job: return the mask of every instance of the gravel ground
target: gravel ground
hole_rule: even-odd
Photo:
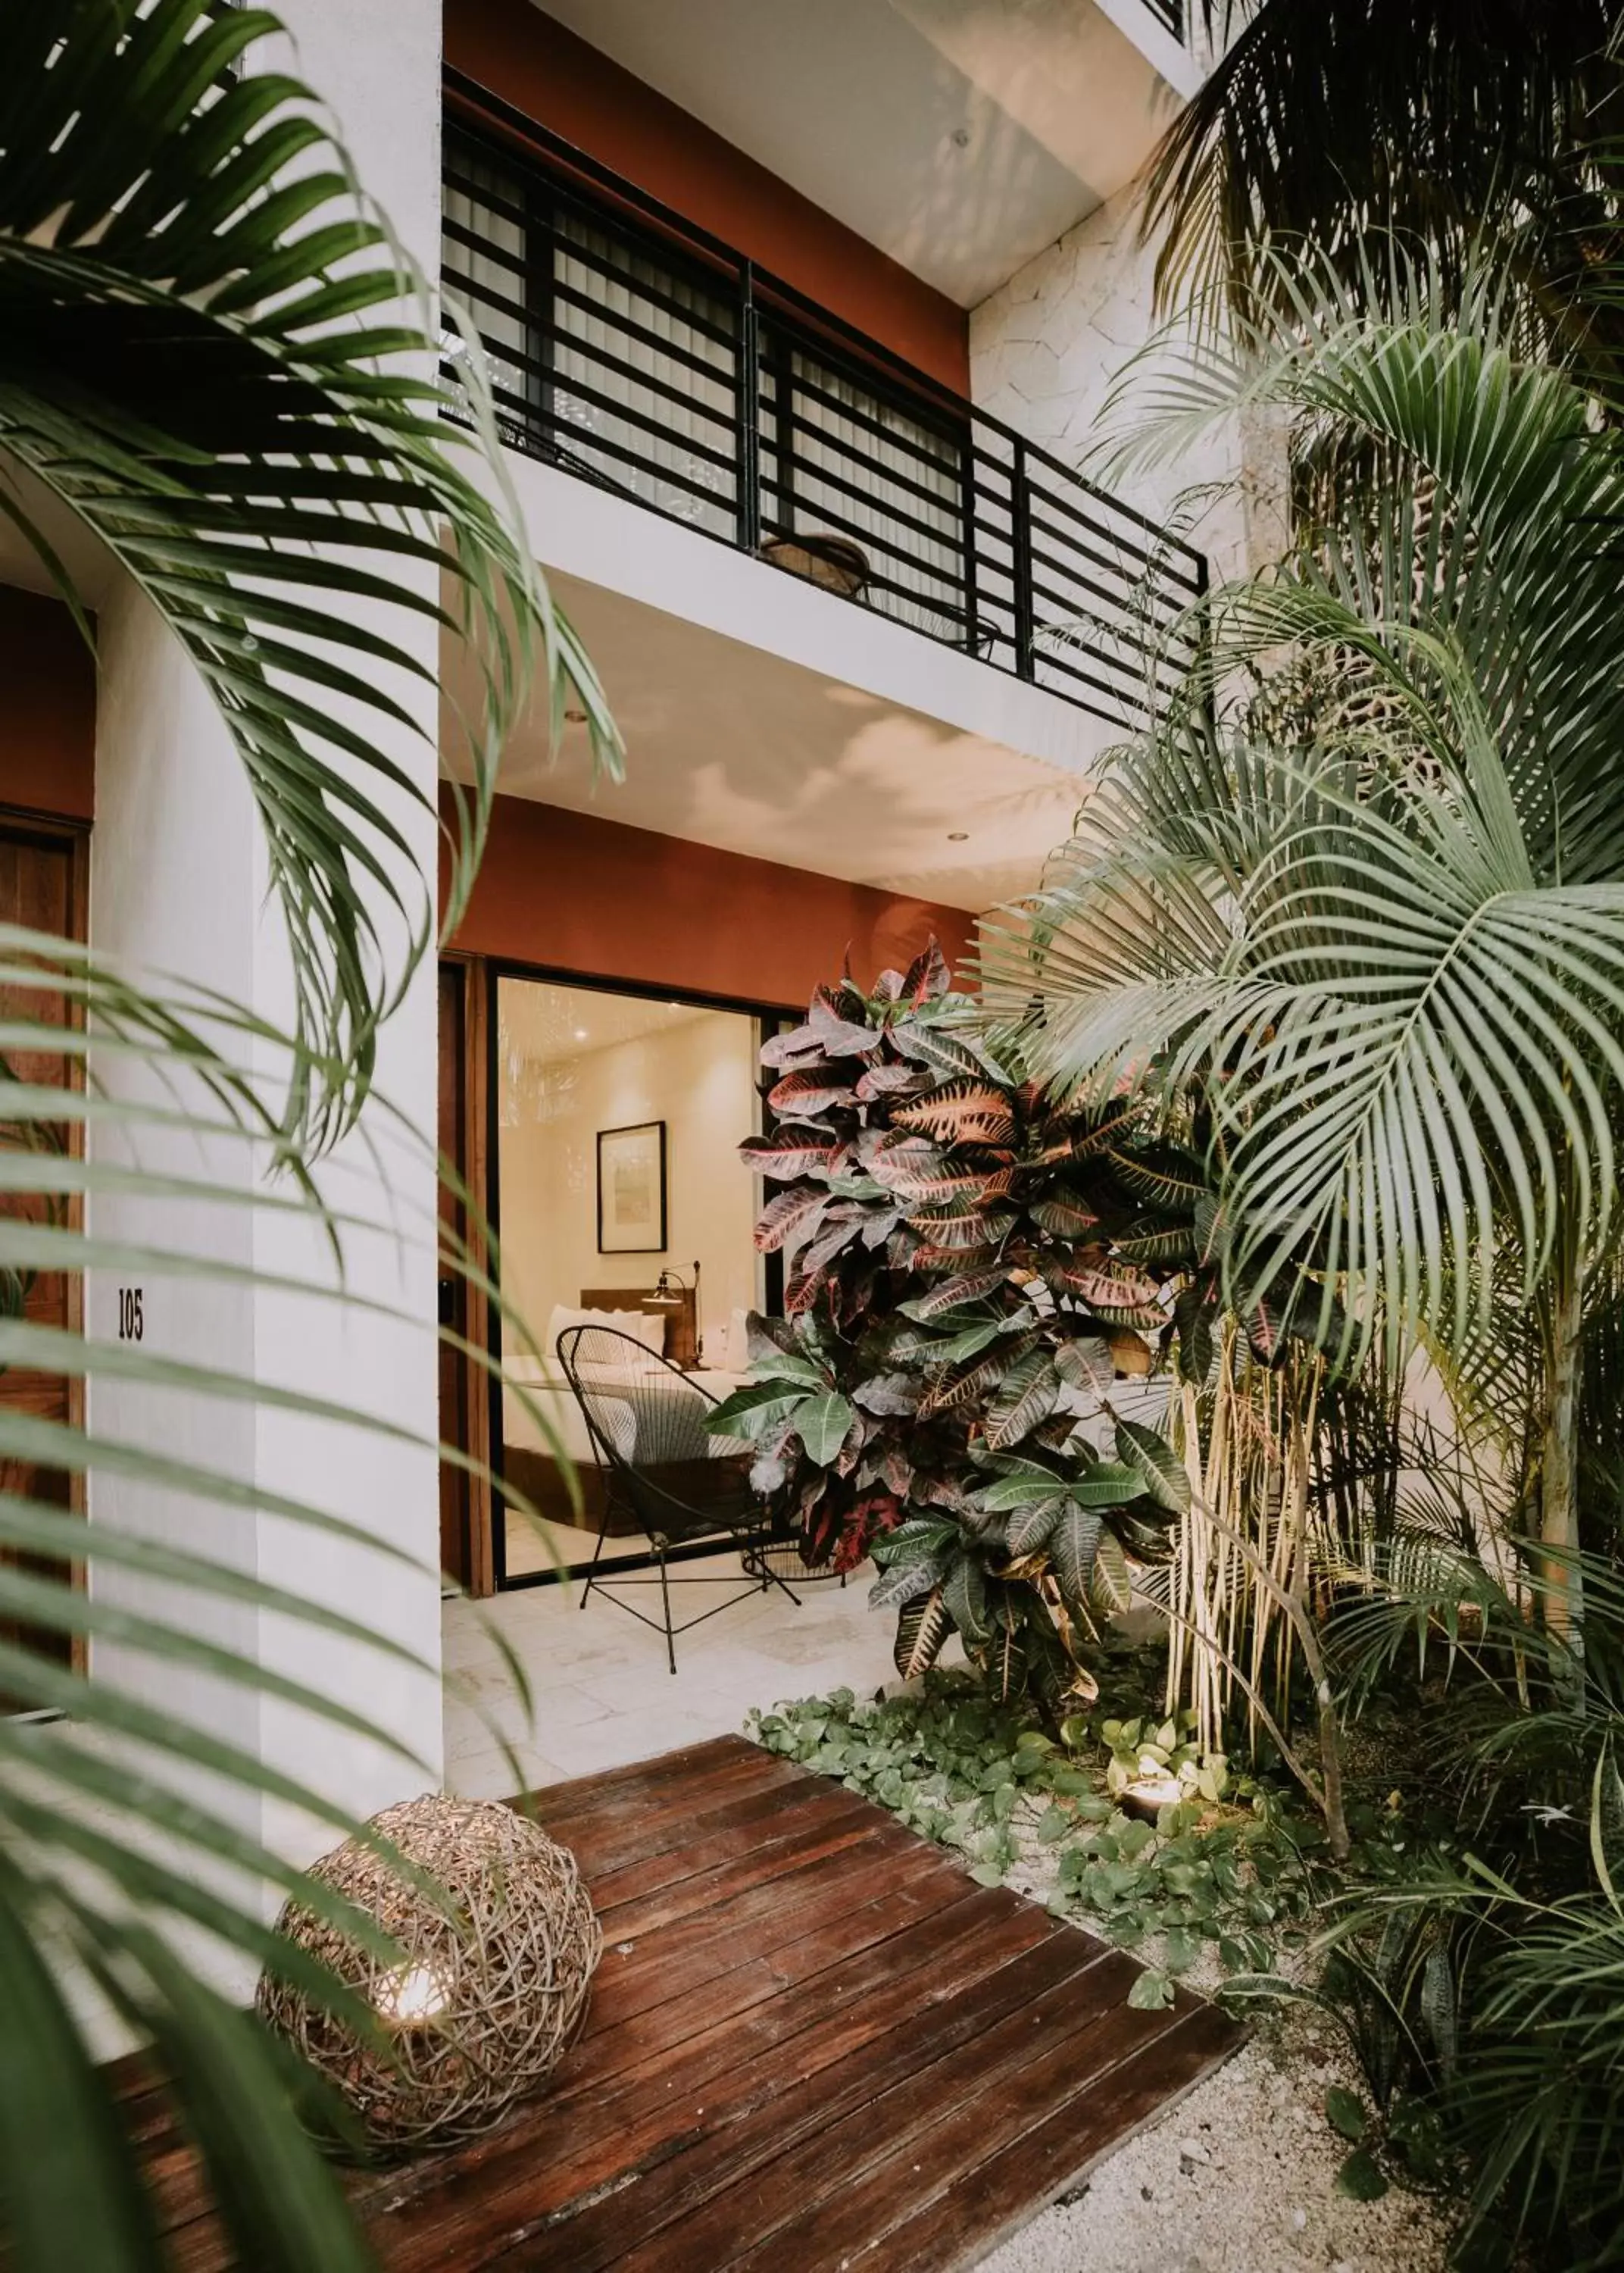
[[[1232,2059],[1093,2168],[1082,2183],[981,2262],[981,2273],[1441,2273],[1449,2260],[1449,2206],[1394,2187],[1377,2202],[1354,2202],[1335,2187],[1348,2147],[1324,2117],[1324,2094],[1333,2083],[1363,2094],[1363,2078],[1341,2044],[1327,2044],[1327,2023],[1306,2008],[1264,2020]],[[1010,1889],[1044,1902],[1055,1880],[1048,1853],[1027,1848],[1027,1859],[1007,1875]],[[1214,1956],[1182,1976],[1190,1988],[1209,1992],[1222,1977]],[[1133,1953],[1156,1965],[1156,1938]]]
[[[1335,2191],[1334,2179],[1348,2149],[1322,2116],[1324,2091],[1333,2082],[1358,2089],[1358,2076],[1294,2020],[1257,2034],[1233,2057],[1164,2114],[1096,2165],[1085,2182],[984,2260],[980,2273],[1441,2273],[1446,2264],[1448,2220],[1430,2200],[1395,2188],[1376,2203],[1356,2203]]]
[[[979,2273],[1441,2273],[1448,2262],[1449,2206],[1395,2187],[1375,2203],[1358,2203],[1336,2191],[1335,2176],[1350,2149],[1324,2117],[1324,2094],[1332,2084],[1363,2092],[1363,2080],[1340,2042],[1326,2042],[1327,2023],[1305,2007],[1261,2022],[1239,2052],[1156,2120],[1099,2162],[1081,2184],[984,2260]],[[1045,1856],[1010,1872],[1010,1887],[1043,1900],[1050,1890],[1051,1867]],[[1209,1992],[1221,1977],[1213,1960],[1184,1977],[1190,1987]],[[1153,1939],[1134,1954],[1153,1963],[1158,1952]]]

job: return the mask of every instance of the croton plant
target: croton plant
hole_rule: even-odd
[[[872,1598],[898,1610],[896,1664],[909,1677],[933,1662],[951,1630],[1003,1691],[1090,1694],[1086,1660],[1097,1614],[1126,1606],[1131,1562],[1160,1559],[1189,1489],[1184,1468],[1163,1433],[1123,1412],[1123,1384],[1166,1366],[1204,1378],[1220,1297],[1215,1209],[1198,1159],[1155,1137],[1143,1105],[1130,1099],[1087,1114],[1058,1110],[988,1037],[933,942],[906,972],[887,971],[866,994],[849,978],[816,993],[805,1024],[765,1046],[772,1131],[743,1145],[744,1159],[775,1186],[756,1230],[758,1248],[786,1256],[784,1316],[752,1318],[749,1378],[717,1414],[715,1425],[754,1444],[754,1481],[797,1520],[807,1557],[851,1568],[871,1553],[881,1570]]]

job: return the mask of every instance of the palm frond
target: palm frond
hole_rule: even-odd
[[[1218,289],[1243,321],[1277,304],[1278,273],[1269,255],[1316,246],[1378,313],[1390,310],[1382,264],[1368,259],[1368,242],[1381,234],[1434,254],[1447,304],[1454,304],[1477,251],[1518,253],[1524,327],[1533,337],[1562,337],[1574,295],[1562,288],[1576,231],[1549,228],[1551,205],[1583,179],[1583,145],[1594,135],[1597,108],[1617,86],[1617,64],[1607,55],[1615,12],[1607,0],[1583,0],[1553,10],[1531,0],[1201,0],[1203,27],[1218,61],[1164,139],[1149,178],[1142,233],[1162,242],[1156,278],[1164,305],[1187,296],[1192,286]]]
[[[200,671],[250,778],[292,949],[304,1059],[287,1113],[326,1143],[350,1125],[371,1080],[377,1024],[436,934],[432,890],[410,859],[404,813],[431,803],[408,756],[438,672],[430,648],[444,633],[475,656],[479,700],[467,722],[474,791],[462,798],[445,914],[454,924],[479,856],[502,740],[528,699],[534,649],[543,649],[555,710],[573,688],[604,762],[617,764],[619,746],[593,672],[545,593],[501,473],[476,362],[472,427],[447,415],[471,398],[440,386],[431,290],[360,196],[307,91],[284,75],[238,71],[252,44],[281,27],[266,11],[188,0],[63,0],[4,11],[0,44],[0,449],[78,518],[153,604]],[[13,486],[0,491],[0,507],[33,539],[39,533]]]
[[[1398,321],[1367,314],[1324,266],[1280,266],[1298,318],[1289,336],[1266,338],[1245,377],[1196,347],[1189,396],[1220,415],[1237,384],[1291,417],[1335,473],[1324,511],[1280,568],[1213,596],[1202,664],[1153,735],[1116,761],[1037,900],[985,926],[983,965],[999,1012],[1023,1020],[1037,1069],[1066,1084],[1120,1077],[1138,1053],[1171,1085],[1201,1073],[1225,1133],[1231,1294],[1241,1303],[1301,1261],[1359,1291],[1360,1331],[1427,1332],[1457,1352],[1480,1336],[1510,1225],[1526,1302],[1551,1258],[1560,1216],[1587,1252],[1607,1245],[1624,1058],[1624,805],[1617,770],[1624,641],[1614,599],[1624,460],[1570,379],[1518,362],[1497,328],[1493,279],[1470,295],[1478,329],[1456,327],[1418,282]],[[1184,401],[1157,446],[1183,431]]]
[[[0,1403],[0,1686],[9,1707],[50,1718],[0,1718],[0,1945],[15,2007],[0,2094],[11,2107],[34,2067],[52,2076],[41,2104],[78,2126],[83,2202],[67,2205],[56,2181],[62,2157],[29,2156],[35,2119],[6,2122],[0,2160],[10,2240],[21,2267],[54,2266],[86,2220],[97,2228],[83,2262],[144,2272],[159,2261],[134,2148],[116,2121],[83,1998],[63,2002],[57,1977],[85,1978],[169,2072],[179,2116],[202,2150],[227,2227],[258,2261],[288,2267],[366,2262],[340,2194],[301,2127],[287,2066],[221,1986],[265,1965],[290,1974],[350,2027],[376,2025],[338,1984],[265,1925],[266,1890],[326,1910],[353,1937],[378,1940],[376,1924],[310,1883],[258,1826],[278,1809],[336,1842],[361,1829],[344,1805],[244,1739],[228,1700],[279,1700],[317,1730],[365,1741],[408,1786],[434,1774],[374,1714],[259,1649],[257,1622],[273,1618],[370,1659],[384,1692],[393,1678],[437,1682],[438,1668],[344,1608],[263,1573],[249,1548],[266,1519],[323,1548],[363,1555],[379,1574],[408,1566],[438,1597],[438,1578],[382,1530],[209,1457],[177,1417],[235,1406],[436,1455],[435,1436],[237,1369],[228,1354],[188,1355],[97,1333],[79,1337],[16,1311],[0,1320],[0,1367],[94,1384],[87,1421],[70,1426]],[[467,1268],[498,1303],[476,1221],[466,1250],[370,1184],[364,1205],[330,1201],[310,1169],[263,1182],[264,1159],[287,1154],[274,1112],[234,1061],[251,1039],[267,1091],[281,1094],[299,1046],[207,992],[152,994],[67,943],[11,928],[0,935],[0,981],[7,993],[0,1084],[0,1271],[24,1289],[45,1275],[114,1274],[290,1299],[401,1334],[438,1331],[348,1286],[345,1256],[378,1234],[438,1253],[439,1270]],[[132,1488],[162,1503],[164,1520],[93,1521],[21,1481],[30,1466],[86,1482],[93,1497]],[[279,1265],[258,1266],[220,1227],[235,1214],[273,1226]],[[63,1086],[12,1076],[11,1056],[88,1068]],[[80,1014],[66,1027],[49,1015],[65,997]],[[86,1558],[94,1583],[71,1581]]]

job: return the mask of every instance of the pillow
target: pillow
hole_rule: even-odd
[[[606,1324],[631,1335],[654,1354],[663,1354],[668,1323],[666,1315],[629,1310],[591,1314],[591,1323]]]
[[[549,1354],[556,1354],[560,1336],[574,1326],[595,1326],[628,1335],[655,1355],[663,1354],[667,1321],[664,1316],[633,1310],[610,1311],[555,1305],[549,1320],[544,1346]]]

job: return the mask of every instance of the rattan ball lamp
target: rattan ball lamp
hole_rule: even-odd
[[[263,1975],[256,2000],[259,2015],[342,2093],[376,2149],[390,2154],[466,2140],[490,2129],[547,2078],[581,2027],[602,1945],[601,1931],[572,1854],[506,1805],[428,1796],[384,1810],[370,1827],[444,1891],[438,1902],[363,1842],[351,1840],[316,1863],[310,1874],[373,1917],[402,1953],[393,1963],[361,1947],[337,1927],[289,1899],[279,1917],[279,1930],[338,1976],[379,2015],[384,2042],[376,2045],[350,2031],[288,1983]]]

